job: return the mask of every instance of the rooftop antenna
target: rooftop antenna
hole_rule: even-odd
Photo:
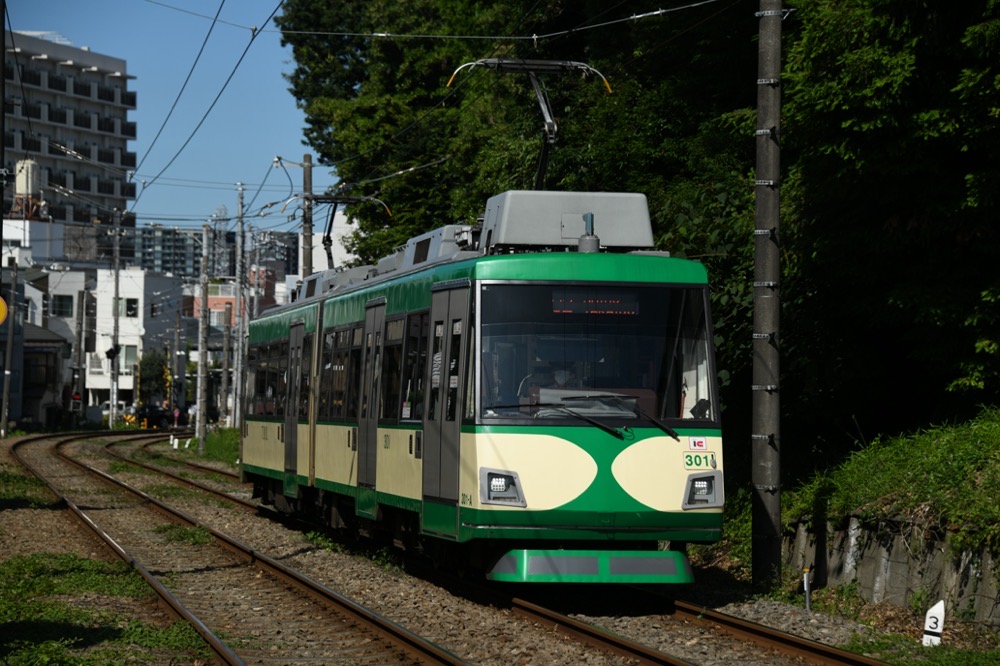
[[[535,190],[543,190],[551,147],[555,144],[557,128],[551,109],[547,93],[538,80],[537,74],[581,72],[585,75],[596,74],[604,83],[609,93],[612,91],[607,79],[597,70],[584,63],[573,61],[516,59],[487,58],[464,64],[455,70],[448,82],[448,88],[460,70],[470,67],[485,67],[500,72],[527,73],[541,108],[544,121],[542,134],[543,142],[535,179]]]

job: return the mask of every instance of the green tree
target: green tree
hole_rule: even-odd
[[[792,416],[803,434],[817,422],[828,424],[827,431],[865,436],[916,427],[930,421],[965,416],[978,402],[995,400],[997,387],[964,380],[990,360],[974,351],[998,316],[990,295],[998,283],[988,268],[999,260],[995,187],[997,167],[997,2],[964,0],[946,5],[896,0],[794,0],[784,79],[785,104],[785,250],[795,264],[786,285],[784,350],[789,361],[784,389],[794,395],[802,419]],[[980,390],[974,394],[947,393],[947,387]]]
[[[159,403],[167,394],[167,387],[166,382],[169,375],[169,369],[165,355],[157,349],[152,349],[144,352],[140,360],[139,369],[140,374],[139,397],[142,404]]]

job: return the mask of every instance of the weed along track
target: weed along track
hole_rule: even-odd
[[[186,617],[209,643],[218,660],[227,663],[460,663],[458,659],[393,623],[290,570],[283,565],[141,491],[125,485],[81,460],[95,457],[80,447],[81,437],[69,439],[44,439],[21,443],[14,452],[18,459],[45,482],[123,557],[144,573],[176,612]]]

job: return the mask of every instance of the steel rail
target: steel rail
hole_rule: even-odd
[[[189,525],[205,530],[214,536],[222,545],[251,562],[263,565],[273,574],[294,586],[307,592],[319,602],[337,607],[344,612],[363,620],[377,629],[395,646],[422,663],[448,664],[456,665],[465,663],[461,658],[413,633],[392,621],[377,614],[329,588],[291,569],[265,554],[205,524],[193,517],[102,471],[91,467],[66,455],[57,447],[57,452],[68,461],[89,471],[141,498],[147,503],[168,515]]]
[[[800,637],[747,620],[718,612],[687,602],[676,600],[672,603],[676,611],[692,622],[712,627],[741,639],[770,647],[786,654],[801,658],[812,664],[862,666],[885,666],[885,662],[866,656]]]
[[[133,557],[129,554],[104,530],[97,525],[71,500],[42,473],[21,456],[17,450],[22,445],[41,441],[54,440],[50,435],[27,438],[18,442],[11,447],[11,452],[21,465],[27,469],[53,492],[61,503],[113,551],[121,559],[129,564],[146,582],[155,591],[162,603],[174,616],[187,622],[202,638],[220,663],[235,665],[243,665],[244,661],[197,617],[192,613],[154,576]],[[89,436],[81,433],[56,441],[56,447]]]
[[[513,612],[540,624],[549,626],[554,630],[568,634],[578,641],[636,660],[641,664],[661,664],[673,666],[691,666],[692,662],[687,661],[614,634],[519,598],[512,598],[511,602]]]

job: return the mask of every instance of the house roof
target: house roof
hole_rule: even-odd
[[[28,322],[24,322],[24,342],[25,346],[40,347],[60,347],[68,342],[64,337],[52,331]]]

